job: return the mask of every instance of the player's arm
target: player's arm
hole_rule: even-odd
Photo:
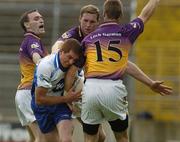
[[[37,64],[41,58],[41,57],[38,53],[34,52],[36,53],[33,53],[32,58],[34,63]]]
[[[48,91],[48,89],[43,87],[37,87],[35,90],[35,100],[36,104],[41,105],[53,105],[63,103],[71,103],[72,101],[76,101],[80,99],[81,95],[80,92],[75,92],[71,90],[69,90],[66,96],[51,96],[53,95],[49,96],[47,95]]]
[[[74,82],[77,75],[78,69],[79,68],[74,65],[72,65],[68,70],[66,74],[65,81],[65,90],[64,88],[65,92],[66,92],[72,88]]]
[[[143,23],[146,23],[152,15],[154,12],[160,0],[149,0],[148,2],[142,10],[139,16],[138,16],[141,20],[142,18]]]
[[[133,63],[129,61],[128,60],[127,70],[126,68],[126,73],[127,73],[139,81],[151,88],[152,91],[153,89],[153,91],[162,95],[168,95],[172,94],[172,88],[162,84],[165,82],[161,81],[157,81],[157,80],[155,81],[148,77],[138,66]]]
[[[68,91],[71,87],[72,88],[74,82],[77,75],[78,70],[83,68],[84,64],[85,64],[86,58],[83,54],[79,59],[79,60],[74,63],[75,64],[71,66],[68,70],[66,74],[65,81],[65,88],[64,86],[65,90],[65,94],[67,90]]]
[[[51,49],[51,53],[57,53],[61,47],[64,42],[61,40],[57,40],[54,44]]]

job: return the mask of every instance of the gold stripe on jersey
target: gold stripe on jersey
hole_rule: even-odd
[[[18,89],[27,89],[31,88],[34,75],[35,65],[32,60],[28,59],[28,58],[23,56],[23,58],[21,58],[20,62],[21,78],[21,82],[18,87]]]

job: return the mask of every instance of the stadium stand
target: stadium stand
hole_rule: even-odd
[[[146,87],[142,87],[142,84],[136,82],[136,92],[135,111],[137,114],[143,112],[148,112],[152,115],[155,120],[168,121],[180,121],[180,109],[178,104],[180,103],[180,53],[180,26],[179,28],[180,19],[176,17],[180,17],[180,12],[179,5],[180,7],[180,2],[176,0],[168,1],[166,0],[161,2],[155,14],[152,18],[147,24],[144,32],[137,42],[135,50],[136,62],[143,70],[145,72],[153,78],[164,80],[169,85],[173,87],[174,95],[169,97],[162,97],[154,93]],[[138,9],[139,11],[144,4],[145,0],[138,0]]]

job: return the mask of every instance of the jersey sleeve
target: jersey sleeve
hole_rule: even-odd
[[[41,43],[39,41],[35,40],[31,40],[28,42],[27,49],[28,53],[31,58],[32,58],[33,54],[34,53],[38,53],[40,56],[42,52],[41,45]]]
[[[65,41],[66,39],[75,38],[75,37],[74,33],[75,35],[74,31],[70,30],[68,31],[67,31],[61,35],[61,37],[57,40],[60,41]]]
[[[142,20],[139,18],[137,18],[133,20],[129,23],[125,25],[124,30],[127,37],[128,35],[128,38],[132,44],[133,44],[140,34],[143,32],[144,28],[144,24]]]
[[[37,68],[36,74],[37,82],[37,87],[51,88],[52,87],[51,80],[51,68],[48,67],[50,66],[43,64],[45,63],[42,63],[40,62]]]

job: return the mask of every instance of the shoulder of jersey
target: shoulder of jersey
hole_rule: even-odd
[[[71,38],[73,36],[68,32],[64,32],[66,33],[62,34],[62,38],[65,39]]]

